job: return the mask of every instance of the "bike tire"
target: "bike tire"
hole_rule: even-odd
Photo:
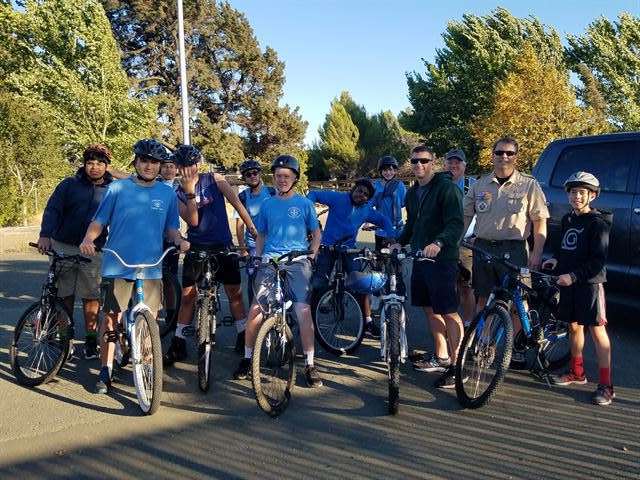
[[[286,409],[290,401],[292,388],[295,382],[296,370],[294,361],[295,355],[295,349],[292,332],[286,322],[279,322],[275,316],[271,316],[264,321],[257,335],[252,362],[252,382],[257,403],[260,409],[272,417],[277,417]]]
[[[388,372],[388,410],[390,414],[394,415],[398,413],[399,407],[400,372],[401,352],[400,327],[401,307],[397,305],[388,306],[385,312],[385,319],[387,331],[386,337]]]
[[[328,352],[337,356],[354,353],[361,344],[365,335],[364,326],[364,318],[359,304],[353,295],[346,291],[342,293],[342,308],[340,310],[334,289],[328,289],[315,296],[311,306],[315,337],[323,348]],[[330,310],[325,313],[326,308]]]
[[[500,387],[510,363],[513,344],[513,331],[512,320],[506,308],[498,303],[486,309],[476,317],[465,334],[461,345],[456,364],[456,393],[458,400],[463,407],[473,409],[482,407],[488,403]],[[486,373],[486,381],[481,380],[482,374]]]
[[[205,297],[199,303],[196,314],[197,321],[198,361],[198,384],[201,391],[205,393],[209,391],[213,359],[213,351],[214,343],[212,323],[216,321],[210,314],[210,306],[211,298]]]
[[[134,326],[132,330],[131,347],[131,353],[134,383],[139,405],[144,414],[151,415],[156,412],[161,403],[163,376],[162,351],[159,330],[149,311],[141,311],[136,314]]]
[[[178,314],[181,305],[182,289],[181,285],[176,275],[169,271],[164,271],[162,280],[163,282],[162,308],[158,311],[157,322],[160,336],[163,338],[171,332],[175,331]]]
[[[40,332],[39,336],[43,338],[39,341],[33,340],[35,324],[33,323],[42,321],[42,307],[40,302],[36,302],[27,308],[18,321],[16,325],[10,350],[10,362],[15,377],[18,383],[25,386],[32,387],[46,383],[56,376],[67,358],[71,340],[72,322],[71,315],[60,300],[56,299],[44,315],[44,321],[46,325],[46,331]],[[30,353],[35,353],[33,360],[29,362]],[[54,320],[47,321],[50,318]]]

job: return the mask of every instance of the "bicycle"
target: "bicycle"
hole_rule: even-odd
[[[182,292],[182,288],[177,276],[168,267],[163,264],[162,278],[163,286],[163,293],[162,308],[158,311],[157,321],[161,338],[163,338],[171,332],[175,331],[177,323],[177,319],[181,304]]]
[[[289,265],[300,258],[314,253],[310,251],[293,251],[271,260],[261,268],[273,268],[275,272],[273,285],[263,285],[256,294],[256,300],[262,312],[263,321],[257,335],[252,361],[252,383],[257,403],[260,409],[272,417],[280,415],[287,407],[290,400],[292,387],[295,382],[296,373],[295,362],[295,346],[291,329],[288,322],[288,311],[293,305],[292,301],[286,299],[287,281],[286,270],[283,266]],[[260,301],[258,296],[266,294],[267,298]]]
[[[65,255],[52,250],[44,253],[52,258],[39,301],[35,302],[26,309],[16,324],[10,350],[11,367],[18,384],[33,387],[46,383],[56,376],[67,358],[74,335],[74,325],[72,312],[68,311],[62,299],[58,297],[57,278],[67,266],[71,267],[80,263],[88,263],[92,260],[81,255]],[[38,248],[38,244],[29,242],[29,246]]]
[[[139,405],[143,413],[150,415],[156,412],[160,405],[163,384],[162,350],[159,329],[150,309],[144,302],[144,285],[143,272],[145,268],[151,268],[159,265],[167,254],[176,248],[172,247],[165,250],[157,262],[150,264],[128,265],[115,250],[103,247],[102,251],[111,253],[125,267],[135,269],[134,298],[134,305],[123,314],[123,320],[118,328],[119,340],[116,344],[116,364],[122,369],[131,358],[133,372],[133,378]]]
[[[488,403],[499,388],[510,364],[514,341],[512,320],[510,313],[514,306],[523,329],[515,336],[519,347],[525,351],[526,365],[534,376],[548,382],[549,372],[560,368],[566,364],[570,357],[567,328],[567,324],[555,318],[554,311],[557,305],[558,291],[555,285],[555,276],[515,265],[504,258],[499,258],[473,245],[463,243],[463,245],[490,262],[498,262],[506,268],[500,286],[494,289],[488,298],[487,305],[474,319],[463,337],[456,365],[456,395],[461,405],[466,408],[479,408]],[[521,280],[530,274],[537,279],[531,288]],[[529,309],[528,302],[535,307]]]

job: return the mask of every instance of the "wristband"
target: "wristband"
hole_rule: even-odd
[[[196,197],[195,193],[185,193],[185,195],[186,199],[191,200],[196,198]]]

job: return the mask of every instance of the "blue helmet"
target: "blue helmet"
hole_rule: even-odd
[[[136,156],[149,157],[162,162],[169,158],[170,154],[169,150],[160,142],[154,139],[144,139],[136,142],[133,149]]]
[[[178,165],[184,167],[188,167],[197,164],[204,159],[201,153],[197,148],[192,145],[184,145],[182,144],[177,146],[177,147],[173,153],[174,162]]]
[[[353,271],[348,275],[346,283],[346,288],[353,292],[363,294],[374,294],[379,292],[384,286],[387,280],[387,275],[381,272],[374,272],[376,271],[367,272]]]

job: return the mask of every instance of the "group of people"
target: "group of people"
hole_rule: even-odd
[[[442,389],[455,386],[454,366],[465,326],[483,307],[502,274],[500,266],[482,261],[460,246],[463,237],[495,255],[507,255],[514,264],[540,268],[549,214],[543,192],[534,178],[517,170],[518,142],[506,136],[493,145],[493,171],[475,180],[465,176],[466,158],[463,150],[453,149],[445,155],[445,171],[436,171],[434,151],[422,144],[410,150],[410,165],[415,182],[408,190],[398,177],[398,160],[388,155],[378,161],[379,180],[357,179],[349,192],[311,190],[306,197],[295,191],[301,172],[297,158],[281,154],[272,163],[273,187],[263,184],[261,163],[248,158],[239,167],[246,189],[239,193],[218,173],[198,173],[202,155],[194,146],[181,145],[172,152],[156,140],[139,140],[134,146],[133,175],[111,169],[111,153],[105,145],[89,145],[83,155],[84,164],[75,175],[60,182],[45,208],[38,245],[42,251],[52,248],[65,253],[92,255],[93,261],[61,274],[58,290],[71,312],[76,297],[82,299],[86,327],[85,358],[97,358],[99,341],[101,366],[95,391],[106,394],[110,390],[117,323],[131,296],[135,271],[122,266],[111,254],[98,251],[104,246],[116,251],[130,264],[155,263],[167,245],[175,245],[179,252],[186,252],[182,272],[182,301],[175,333],[163,360],[166,367],[187,357],[186,331],[192,321],[202,262],[189,252],[207,250],[218,255],[217,279],[223,284],[237,329],[236,350],[242,357],[233,375],[237,379],[247,378],[262,314],[256,298],[273,273],[263,261],[293,251],[309,251],[313,253],[286,266],[290,296],[298,319],[305,363],[304,376],[309,387],[320,387],[323,381],[314,363],[314,335],[310,304],[312,294],[327,287],[335,261],[331,246],[355,247],[357,234],[363,225],[375,229],[375,248],[408,246],[435,261],[414,263],[411,278],[411,301],[424,311],[434,344],[432,355],[414,353],[410,357],[416,370],[441,373],[434,385]],[[592,399],[603,406],[614,399],[603,290],[610,218],[589,206],[601,189],[595,176],[579,171],[565,183],[572,212],[562,219],[562,239],[543,266],[552,268],[561,289],[560,316],[570,323],[571,371],[553,378],[556,384],[586,383],[583,360],[584,326],[588,326],[594,340],[600,369],[598,387]],[[233,246],[226,201],[234,208],[236,239],[248,256],[249,310],[244,307],[239,263],[233,257],[219,253]],[[162,301],[161,270],[158,266],[144,271],[145,303],[156,313]],[[379,336],[379,327],[372,319],[369,296],[358,295],[368,334]],[[320,227],[314,203],[329,207],[325,229]],[[96,329],[101,298],[105,317],[99,336]],[[345,265],[348,274],[361,268],[354,260]],[[179,232],[179,216],[187,225],[186,239]],[[171,258],[171,269],[177,272],[178,258]],[[526,240],[533,238],[531,250]]]

